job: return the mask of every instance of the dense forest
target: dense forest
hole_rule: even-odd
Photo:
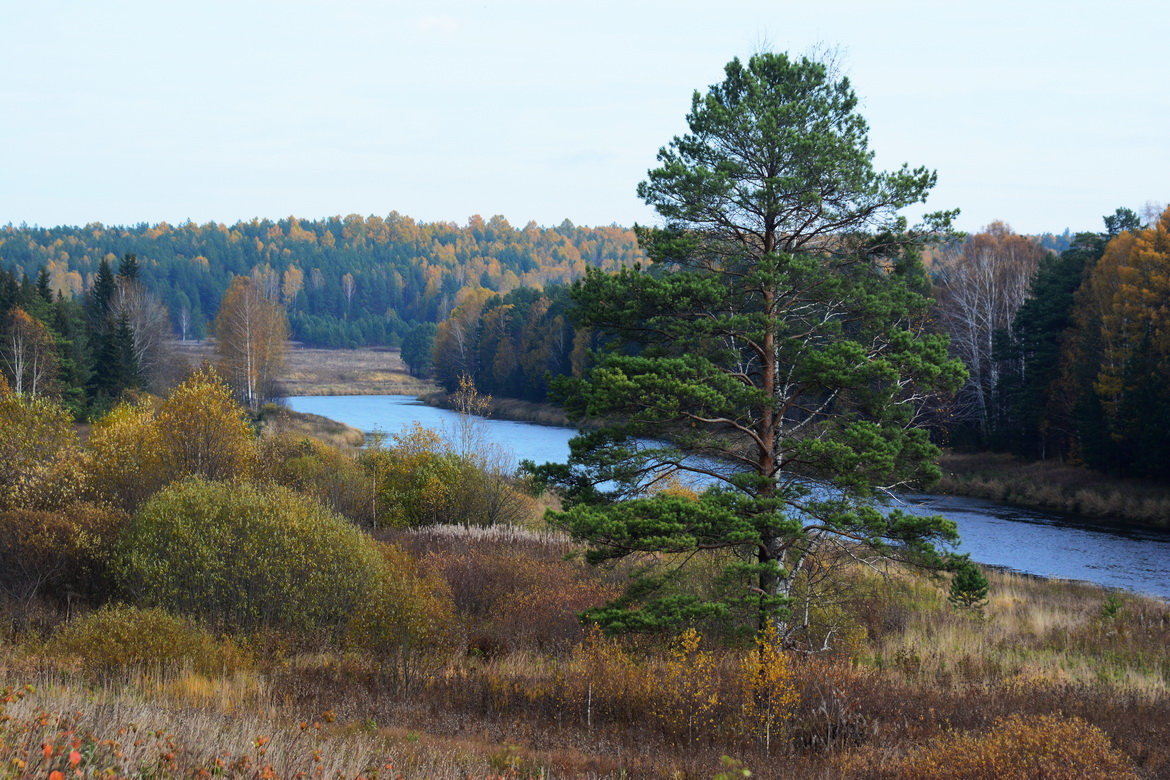
[[[442,321],[468,291],[483,289],[502,293],[524,286],[536,288],[581,277],[588,266],[612,270],[642,258],[632,231],[619,227],[577,227],[567,220],[554,228],[541,228],[531,222],[518,230],[499,215],[486,221],[473,215],[464,227],[451,223],[420,223],[394,212],[385,217],[353,215],[316,220],[291,217],[276,221],[256,219],[231,225],[207,224],[59,227],[0,226],[0,265],[17,276],[35,277],[44,268],[50,291],[76,297],[93,286],[102,260],[115,264],[128,253],[137,256],[142,281],[168,310],[176,334],[185,339],[205,336],[233,276],[260,273],[270,278],[289,314],[293,338],[317,346],[398,345],[413,324]]]
[[[1121,209],[1104,218],[1104,232],[1077,234],[1062,253],[1047,252],[999,223],[943,256],[933,271],[939,327],[950,334],[953,352],[964,360],[970,371],[970,380],[955,400],[949,427],[955,443],[1012,451],[1027,457],[1071,459],[1109,473],[1165,479],[1169,476],[1170,350],[1164,339],[1168,324],[1166,273],[1170,265],[1170,211],[1145,223],[1130,209]]]
[[[464,227],[448,223],[419,223],[395,213],[385,218],[352,216],[322,220],[257,220],[232,226],[192,224],[115,227],[0,228],[0,333],[5,372],[15,388],[60,397],[78,417],[102,413],[125,389],[164,390],[183,370],[166,347],[168,340],[218,336],[217,343],[238,353],[220,355],[242,400],[250,407],[270,396],[279,355],[255,336],[252,320],[263,313],[269,342],[279,332],[313,347],[401,346],[417,374],[428,371],[436,325],[461,306],[463,312],[496,293],[534,289],[579,278],[588,267],[610,270],[636,263],[642,256],[632,231],[617,227],[577,227],[567,220],[555,228],[512,228],[505,219],[472,217]]]
[[[957,396],[935,406],[932,423],[939,438],[957,446],[1013,452],[1032,459],[1074,460],[1110,473],[1164,479],[1170,475],[1170,349],[1163,334],[1170,328],[1166,271],[1170,266],[1170,212],[1147,223],[1132,210],[1122,209],[1104,218],[1103,232],[1025,237],[1001,222],[928,252],[924,272],[935,301],[932,328],[950,336],[952,353],[968,367],[969,379]],[[465,372],[485,391],[530,400],[548,400],[549,375],[582,373],[598,337],[587,328],[577,328],[570,310],[570,288],[549,285],[542,291],[524,289],[469,297],[439,326],[433,354],[435,379],[451,390]]]
[[[389,217],[257,220],[232,226],[207,225],[0,229],[0,299],[6,375],[19,390],[26,381],[53,388],[76,413],[105,408],[125,387],[163,388],[179,369],[166,361],[165,340],[209,336],[232,278],[249,277],[286,310],[291,337],[308,344],[328,346],[399,345],[411,369],[453,390],[465,373],[486,393],[535,401],[548,400],[551,377],[583,373],[597,344],[596,334],[573,323],[569,285],[590,267],[612,270],[645,260],[632,231],[615,227],[512,228],[503,217],[471,218],[467,226],[420,223],[393,213]],[[959,446],[1012,452],[1028,458],[1071,460],[1114,474],[1166,479],[1169,460],[1170,350],[1165,344],[1164,268],[1170,263],[1166,220],[1121,209],[1105,218],[1102,232],[1023,237],[1001,222],[926,253],[926,273],[935,302],[934,328],[951,336],[952,353],[964,361],[971,378],[957,397],[936,409],[935,426],[939,439]],[[32,344],[50,345],[38,364]]]

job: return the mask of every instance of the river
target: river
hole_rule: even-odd
[[[1170,599],[1170,532],[1140,529],[1125,529],[1073,516],[955,496],[915,494],[901,497],[907,510],[945,515],[957,523],[961,536],[959,551],[969,553],[975,561],[1030,574],[1086,581]],[[459,416],[452,411],[426,406],[412,396],[302,396],[285,399],[292,410],[322,415],[368,432],[379,431],[392,435],[415,422],[442,432],[453,433]],[[502,446],[516,460],[529,459],[539,463],[566,460],[569,440],[576,434],[573,429],[500,420],[487,419],[482,421],[484,437]]]

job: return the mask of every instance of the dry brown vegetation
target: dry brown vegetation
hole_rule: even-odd
[[[435,386],[428,381],[411,376],[401,359],[399,350],[387,348],[329,349],[309,348],[290,343],[277,383],[281,394],[289,396],[310,395],[419,394],[435,391]],[[214,342],[178,342],[174,346],[192,366],[204,361],[215,362]]]
[[[1164,527],[1170,526],[1170,487],[1147,481],[1114,478],[1081,467],[1050,461],[1028,462],[1003,453],[952,453],[946,453],[940,463],[944,476],[937,489],[943,492],[977,497],[1028,506],[1040,507],[1118,522]]]
[[[528,401],[517,399],[488,396],[485,411],[485,416],[498,419],[526,422],[543,425],[570,426],[574,424],[562,408],[554,404]],[[433,391],[422,396],[421,400],[429,405],[447,409],[457,409],[453,395],[442,391]]]
[[[139,665],[96,675],[76,659],[76,636],[22,634],[0,651],[0,687],[13,686],[0,739],[0,764],[26,760],[29,774],[67,767],[70,746],[78,743],[86,772],[110,768],[117,774],[271,776],[536,777],[710,777],[729,768],[720,759],[730,754],[757,777],[1035,777],[1035,766],[1055,766],[1053,777],[1157,777],[1170,775],[1170,609],[1164,603],[1083,585],[988,572],[993,594],[983,614],[952,609],[946,602],[944,582],[907,571],[847,571],[846,605],[813,618],[831,622],[850,640],[825,653],[782,652],[769,691],[789,692],[768,704],[766,731],[742,670],[757,651],[682,638],[645,641],[607,639],[578,624],[575,612],[610,595],[623,573],[594,570],[570,558],[574,545],[555,532],[504,527],[477,529],[447,526],[413,531],[384,531],[383,538],[408,549],[449,583],[457,617],[447,649],[382,656],[282,644],[276,637],[243,639],[217,674],[190,661]],[[43,756],[42,744],[55,745],[52,757]]]
[[[282,407],[266,407],[261,410],[262,432],[265,437],[308,438],[314,439],[345,451],[352,452],[363,445],[366,433],[358,429],[320,415],[298,412]]]
[[[286,431],[259,439],[216,377],[199,372],[160,402],[121,405],[97,423],[87,443],[74,442],[67,417],[47,403],[1,395],[10,411],[0,434],[22,479],[0,497],[0,729],[0,777],[48,776],[183,777],[742,777],[745,766],[757,777],[1037,777],[1134,777],[1170,777],[1170,604],[1080,584],[988,572],[992,591],[981,611],[950,606],[946,578],[896,567],[863,566],[846,550],[798,582],[796,612],[808,624],[782,644],[774,635],[737,642],[721,624],[699,624],[679,634],[626,639],[603,636],[576,618],[622,591],[629,569],[587,567],[573,541],[542,523],[539,499],[525,496],[525,514],[488,526],[488,504],[445,503],[450,482],[471,482],[466,475],[418,483],[398,478],[444,472],[457,456],[420,435],[354,453]],[[465,507],[470,526],[401,523],[410,504]],[[712,565],[687,568],[693,588],[711,587]],[[168,439],[204,442],[197,464]],[[64,485],[60,473],[78,476],[72,492],[45,487]]]

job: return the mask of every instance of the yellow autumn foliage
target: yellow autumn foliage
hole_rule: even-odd
[[[27,509],[50,510],[66,506],[78,497],[85,483],[85,474],[70,413],[60,404],[41,397],[16,394],[6,387],[0,389],[0,465],[0,509]]]
[[[741,708],[744,728],[748,734],[758,736],[770,753],[773,741],[780,737],[800,700],[793,671],[787,654],[783,650],[780,636],[774,624],[770,625],[756,637],[756,647],[744,654],[741,660],[737,682],[742,702]]]
[[[234,400],[230,388],[212,369],[205,368],[195,372],[173,389],[160,407],[156,418],[164,467],[170,480],[194,476],[212,480],[247,479],[256,466],[255,435],[248,423],[246,411]]]
[[[702,636],[694,628],[688,628],[673,640],[668,656],[657,671],[651,692],[651,713],[666,727],[689,741],[697,740],[716,731],[719,727],[720,688],[716,655],[712,651],[702,649]]]
[[[126,509],[134,509],[164,485],[168,477],[163,464],[161,441],[153,410],[148,403],[120,403],[94,423],[86,445],[90,483],[97,497]]]
[[[1030,780],[1043,777],[1047,780],[1129,780],[1137,777],[1125,756],[1113,747],[1105,732],[1077,717],[1014,715],[998,719],[986,733],[966,732],[942,736],[906,757],[897,776],[909,780],[954,780],[973,778],[983,780]]]
[[[172,390],[156,409],[149,401],[120,404],[95,423],[86,446],[90,483],[95,497],[131,511],[168,483],[188,477],[201,477],[209,479],[249,479],[255,471],[258,459],[254,435],[243,409],[233,398],[227,385],[209,368],[194,372]]]

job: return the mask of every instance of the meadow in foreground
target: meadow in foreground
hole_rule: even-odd
[[[620,593],[629,571],[586,566],[575,543],[540,519],[548,503],[471,453],[421,429],[359,451],[272,428],[259,436],[214,376],[201,371],[162,399],[143,398],[114,410],[80,443],[64,415],[49,404],[4,393],[6,471],[0,483],[0,585],[3,589],[0,655],[0,776],[463,777],[715,777],[981,777],[1159,777],[1170,773],[1170,607],[1161,602],[1074,583],[1037,580],[993,571],[986,605],[958,609],[947,600],[948,579],[894,566],[869,566],[844,558],[799,586],[788,637],[738,638],[711,622],[670,636],[609,638],[577,617]],[[698,588],[713,569],[697,567],[690,574]]]

